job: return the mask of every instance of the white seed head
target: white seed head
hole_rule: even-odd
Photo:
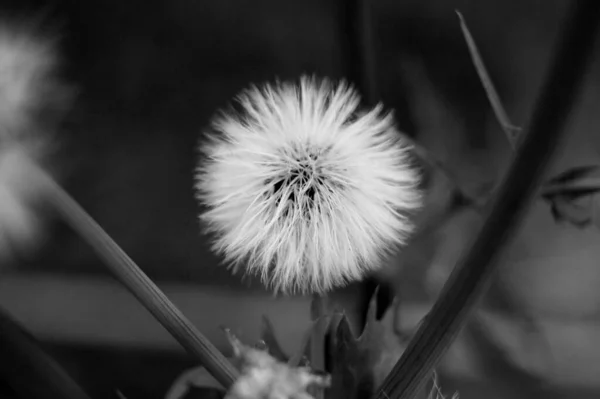
[[[382,264],[388,254],[404,243],[412,227],[408,215],[420,205],[419,173],[411,163],[409,149],[397,130],[391,113],[384,113],[381,104],[366,112],[359,112],[360,98],[356,91],[344,82],[335,85],[328,80],[302,77],[299,84],[280,83],[247,89],[237,98],[242,111],[220,113],[212,122],[213,130],[200,145],[202,158],[197,169],[195,185],[197,197],[206,208],[200,216],[207,230],[215,235],[213,249],[237,270],[241,265],[246,273],[256,274],[277,292],[323,292],[359,279]]]

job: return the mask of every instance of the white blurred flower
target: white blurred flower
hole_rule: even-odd
[[[3,141],[8,135],[20,140],[23,135],[28,136],[33,133],[29,130],[33,128],[38,129],[36,123],[41,112],[46,108],[52,108],[64,105],[67,92],[56,78],[58,60],[53,40],[44,37],[35,30],[33,26],[25,25],[20,26],[13,23],[5,23],[0,26],[0,126]]]
[[[243,265],[247,273],[257,274],[276,291],[323,292],[361,278],[368,272],[379,267],[387,254],[405,241],[411,230],[408,214],[419,206],[420,196],[417,187],[419,176],[409,158],[409,149],[397,130],[391,113],[384,113],[381,104],[365,113],[359,110],[360,98],[355,90],[343,82],[336,85],[327,80],[302,77],[299,84],[284,83],[251,88],[238,96],[241,112],[222,113],[212,121],[214,131],[201,146],[202,158],[196,174],[197,198],[208,208],[200,215],[208,230],[217,234],[213,248],[237,269]]]
[[[37,170],[37,163],[45,153],[48,145],[48,137],[51,121],[48,117],[54,118],[55,111],[65,107],[69,91],[55,76],[57,64],[55,49],[52,41],[44,38],[35,32],[32,26],[21,26],[4,22],[0,27],[0,261],[12,258],[16,251],[26,252],[39,239],[40,227],[39,218],[32,208],[32,203],[40,198]]]
[[[235,357],[240,365],[240,376],[234,383],[227,393],[225,399],[315,399],[306,390],[311,386],[325,388],[330,386],[331,380],[330,376],[323,376],[312,373],[308,367],[291,367],[287,364],[279,361],[273,357],[265,350],[258,349],[243,345],[236,337],[228,332],[228,338],[233,348]]]

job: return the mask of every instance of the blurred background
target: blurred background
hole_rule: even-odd
[[[227,325],[249,342],[258,339],[262,314],[268,315],[285,350],[294,351],[310,320],[309,297],[274,298],[253,279],[232,276],[209,250],[209,241],[200,231],[192,186],[198,139],[214,112],[227,105],[236,93],[250,84],[295,78],[305,73],[334,78],[352,77],[355,61],[348,53],[346,3],[341,0],[230,0],[210,1],[168,0],[0,1],[0,15],[8,21],[34,21],[59,40],[65,79],[77,88],[77,97],[59,133],[60,155],[56,164],[62,184],[204,333],[226,353],[230,351],[219,326]],[[400,299],[391,327],[408,337],[435,299],[447,277],[482,222],[480,211],[456,204],[456,190],[474,198],[503,176],[513,153],[490,108],[461,33],[455,10],[462,11],[513,124],[526,126],[569,3],[557,0],[485,1],[453,0],[374,0],[373,14],[376,73],[382,101],[395,111],[399,127],[429,151],[454,177],[451,183],[434,169],[426,172],[427,203],[417,220],[424,229],[375,277],[390,283]],[[584,227],[557,221],[546,201],[537,200],[503,256],[489,293],[439,369],[443,391],[450,396],[457,390],[462,398],[537,398],[598,397],[600,390],[600,236],[594,224]],[[47,222],[45,239],[36,250],[21,255],[0,270],[0,307],[27,328],[93,397],[111,397],[117,388],[129,399],[163,398],[176,376],[196,365],[136,300],[112,279],[90,247],[58,219]],[[568,127],[568,137],[546,178],[580,166],[598,167],[600,142],[600,48],[596,47],[595,58]],[[359,327],[365,296],[359,284],[331,294]],[[594,218],[598,208],[594,192],[576,204]]]

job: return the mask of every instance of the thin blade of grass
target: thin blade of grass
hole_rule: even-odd
[[[504,131],[511,146],[514,150],[517,145],[518,137],[521,131],[521,128],[512,124],[504,108],[482,59],[480,53],[463,16],[459,11],[456,11],[460,22],[461,29],[468,47],[473,63],[498,121],[501,127]]]

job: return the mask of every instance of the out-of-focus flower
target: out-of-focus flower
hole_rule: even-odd
[[[240,366],[241,375],[227,393],[226,399],[314,399],[306,390],[311,386],[326,388],[331,384],[330,376],[323,376],[312,373],[308,367],[291,367],[287,364],[279,361],[270,355],[267,350],[258,349],[243,345],[236,337],[228,332],[228,337]]]
[[[34,165],[29,157],[23,149],[18,147],[0,148],[0,261],[12,260],[17,253],[21,253],[32,248],[40,237],[40,217],[32,208],[33,202],[38,199],[39,187],[36,174],[32,174]]]
[[[54,41],[49,37],[45,37],[31,24],[19,25],[0,21],[0,125],[2,142],[9,138],[22,141],[24,136],[33,136],[41,128],[39,124],[42,116],[49,109],[64,108],[70,92],[57,77],[58,66],[59,62]]]
[[[344,82],[336,85],[327,80],[303,77],[299,84],[285,83],[250,88],[238,96],[240,111],[219,114],[212,122],[213,130],[201,146],[202,158],[196,174],[197,198],[208,208],[200,215],[208,230],[216,235],[213,249],[233,264],[234,271],[243,265],[246,272],[258,275],[276,291],[324,292],[362,278],[367,272],[377,269],[389,253],[404,243],[411,230],[409,213],[419,207],[420,197],[417,187],[419,176],[410,159],[409,149],[397,130],[391,113],[385,113],[381,105],[365,112],[359,110],[360,98],[356,91]]]
[[[45,38],[35,31],[33,26],[21,26],[4,22],[0,27],[0,260],[11,259],[17,250],[23,252],[31,248],[40,236],[40,221],[38,215],[32,210],[32,203],[40,198],[39,187],[36,170],[38,161],[45,155],[49,142],[48,135],[57,110],[64,110],[71,91],[62,84],[56,75],[58,61],[53,41]]]

